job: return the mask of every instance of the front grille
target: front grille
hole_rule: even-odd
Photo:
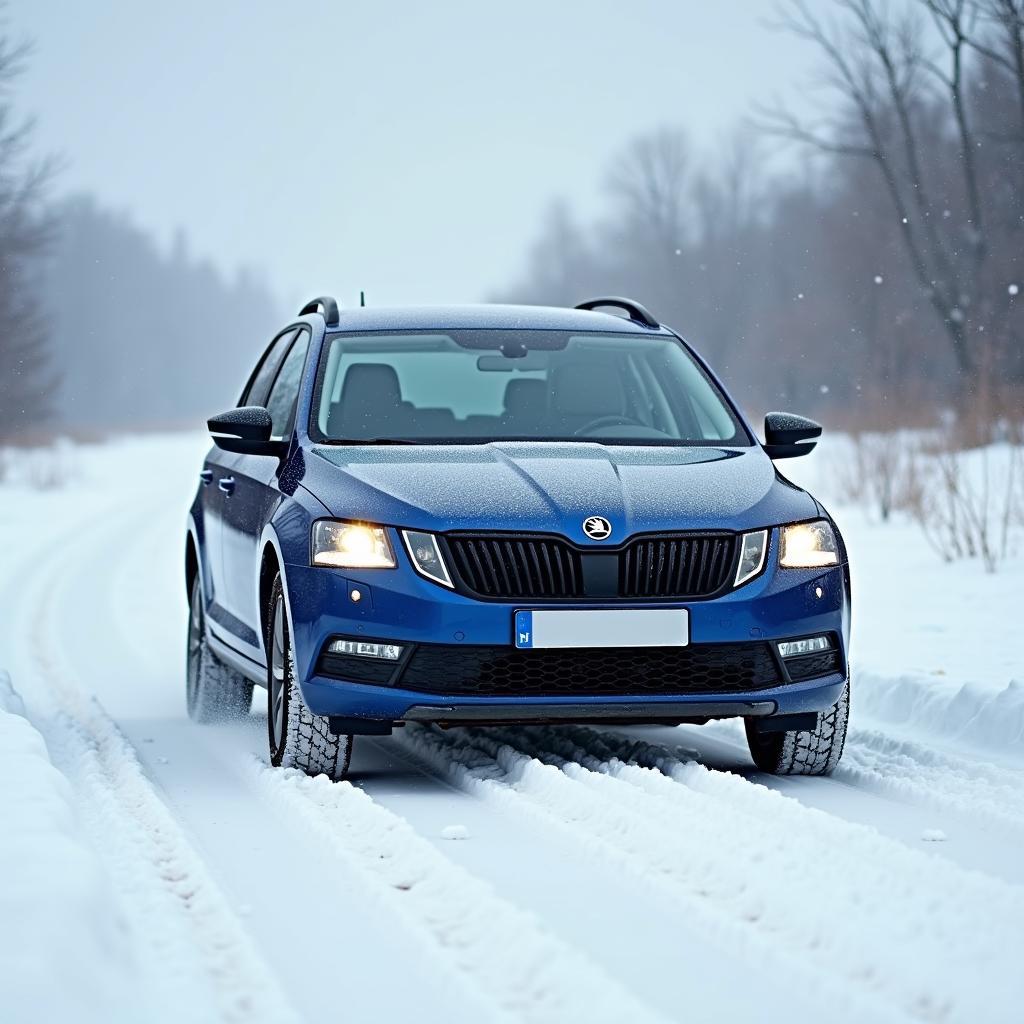
[[[581,554],[564,542],[553,538],[482,535],[474,537],[447,537],[447,544],[457,574],[467,589],[482,596],[498,598],[561,598],[582,596]]]
[[[693,599],[711,596],[726,588],[735,569],[738,543],[737,535],[720,533],[640,537],[617,549],[577,548],[564,539],[541,535],[487,534],[446,536],[443,540],[457,590],[470,595],[494,600],[624,599]]]
[[[469,647],[449,645],[419,645],[394,683],[399,687],[434,694],[488,696],[520,696],[686,694],[715,694],[762,690],[779,684],[782,678],[768,643],[740,643],[661,648],[608,648],[520,650],[508,647]]]
[[[737,540],[734,535],[706,535],[700,536],[639,539],[626,547],[620,558],[620,596],[633,598],[654,597],[698,597],[707,596],[721,590],[729,580],[734,564]]]

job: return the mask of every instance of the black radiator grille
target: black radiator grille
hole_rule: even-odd
[[[697,534],[641,537],[620,548],[578,548],[557,537],[537,535],[506,535],[497,534],[449,535],[443,539],[458,590],[480,597],[503,600],[602,599],[701,598],[716,594],[728,585],[735,567],[739,539],[734,534]]]
[[[627,546],[620,557],[620,597],[704,597],[721,590],[728,581],[734,565],[737,541],[735,535],[699,536],[639,539]]]
[[[580,554],[564,542],[552,538],[487,536],[449,537],[447,543],[456,571],[468,590],[483,596],[501,598],[559,598],[583,596]]]

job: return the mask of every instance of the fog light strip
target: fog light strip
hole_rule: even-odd
[[[804,639],[779,642],[777,646],[780,654],[784,658],[806,655],[831,649],[831,643],[828,636],[823,635]]]
[[[400,658],[404,649],[402,645],[386,644],[347,640],[335,640],[328,645],[328,653],[350,655],[396,661]]]

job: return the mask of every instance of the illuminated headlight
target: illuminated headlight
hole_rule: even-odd
[[[319,520],[313,524],[312,541],[312,565],[339,568],[395,568],[396,562],[386,533],[383,527],[328,520]]]
[[[413,531],[402,531],[404,540],[414,567],[422,576],[449,588],[453,587],[450,576],[442,558],[435,536],[428,533]]]
[[[743,534],[740,556],[734,585],[738,586],[759,574],[764,566],[768,543],[768,530]]]
[[[824,635],[801,639],[779,642],[777,646],[780,654],[783,658],[787,658],[822,652],[831,649],[831,642],[828,636]]]
[[[788,568],[814,568],[839,564],[839,556],[837,539],[831,526],[825,519],[812,522],[792,525],[781,528],[780,566]]]
[[[397,661],[401,656],[404,649],[402,645],[376,643],[348,640],[337,640],[331,642],[328,646],[329,653]]]

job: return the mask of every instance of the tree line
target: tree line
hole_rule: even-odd
[[[31,122],[18,117],[15,99],[17,81],[31,52],[29,46],[0,34],[0,440],[66,431],[89,433],[132,426],[159,427],[199,426],[210,415],[235,403],[245,377],[282,316],[265,284],[244,271],[231,278],[189,254],[183,235],[166,252],[122,214],[106,209],[87,195],[56,201],[50,195],[58,165],[33,153]]]
[[[1024,375],[1024,0],[913,0],[899,9],[875,0],[791,0],[776,11],[775,28],[797,35],[818,52],[822,107],[813,118],[798,117],[783,106],[758,107],[713,161],[692,149],[683,127],[664,127],[626,141],[606,171],[606,213],[596,222],[582,223],[564,200],[551,204],[519,280],[499,295],[503,300],[566,303],[595,294],[627,294],[644,302],[696,344],[731,381],[752,411],[785,405],[858,421],[899,420],[944,405],[963,408],[983,395],[1003,409],[1021,405]],[[781,140],[788,144],[789,161],[783,174],[767,158]]]

